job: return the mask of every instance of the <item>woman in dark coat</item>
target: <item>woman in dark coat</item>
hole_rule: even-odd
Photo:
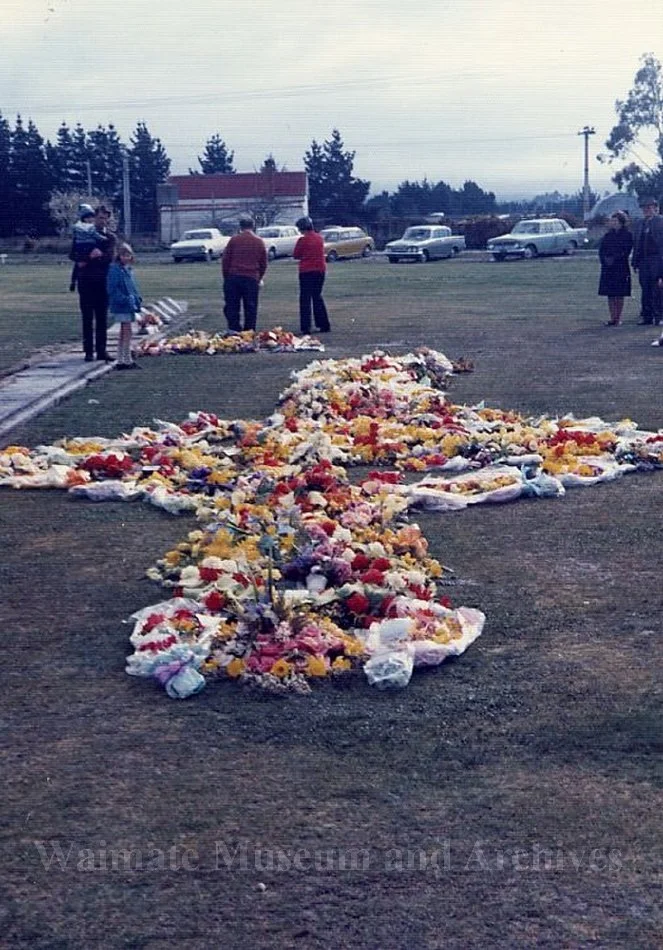
[[[622,211],[615,211],[608,220],[609,229],[602,239],[599,246],[599,257],[601,268],[598,295],[607,297],[610,319],[605,326],[620,326],[625,297],[631,297],[631,275],[629,263],[629,256],[633,247],[632,235],[627,227],[627,217]]]

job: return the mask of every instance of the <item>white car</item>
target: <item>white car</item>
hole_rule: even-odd
[[[416,225],[408,228],[399,240],[388,243],[385,248],[390,263],[396,263],[402,260],[420,262],[424,263],[430,260],[455,256],[465,249],[465,239],[463,235],[453,235],[450,227],[435,225]]]
[[[256,233],[263,241],[266,247],[269,259],[273,260],[279,257],[292,257],[295,245],[301,235],[298,229],[293,226],[280,226],[274,225],[269,227],[259,228]]]
[[[490,239],[487,243],[487,248],[495,261],[503,261],[509,256],[528,259],[546,255],[567,255],[588,244],[587,228],[571,228],[564,219],[525,219],[516,224],[510,233]]]
[[[173,243],[170,249],[174,262],[178,263],[184,260],[204,260],[209,261],[220,258],[230,238],[224,235],[216,228],[203,229],[186,231],[179,240]]]

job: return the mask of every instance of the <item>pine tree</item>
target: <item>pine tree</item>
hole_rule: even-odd
[[[62,192],[73,192],[87,194],[87,148],[85,132],[79,123],[74,132],[63,122],[58,129],[55,145],[49,147],[49,158],[52,158],[52,169],[55,187]]]
[[[133,230],[138,232],[153,233],[158,230],[158,211],[156,195],[156,186],[167,179],[171,163],[160,140],[152,137],[145,122],[138,122],[131,139],[130,156],[130,181]]]
[[[233,166],[234,151],[229,152],[225,143],[217,132],[208,139],[205,146],[205,151],[202,157],[198,156],[198,161],[201,167],[201,172],[199,172],[189,169],[189,173],[193,175],[198,174],[234,174],[235,170]]]
[[[0,235],[4,237],[12,234],[14,225],[12,213],[12,205],[13,185],[11,169],[11,129],[8,121],[0,114]]]
[[[122,199],[123,154],[124,148],[120,138],[114,126],[110,123],[107,128],[101,125],[88,133],[87,140],[93,192],[95,196],[107,196],[112,202],[116,210],[121,206]]]
[[[331,138],[320,145],[314,140],[303,158],[309,181],[309,197],[312,215],[344,224],[344,219],[354,221],[361,215],[371,182],[355,178],[353,172],[355,151],[344,151],[344,144],[338,129],[333,129]]]
[[[13,199],[10,206],[13,211],[15,229],[20,230],[24,233],[52,233],[52,224],[47,208],[49,198],[53,183],[53,178],[47,162],[45,143],[31,119],[26,130],[23,124],[22,118],[18,114],[14,131],[11,136],[10,159],[10,174],[13,184]]]

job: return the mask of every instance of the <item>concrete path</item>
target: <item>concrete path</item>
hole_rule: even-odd
[[[25,367],[0,379],[0,440],[13,428],[27,421],[98,378],[113,370],[113,365],[103,362],[85,362],[80,342],[69,346],[54,348],[43,356],[33,357]],[[196,319],[186,313],[186,304],[172,301],[160,301],[155,305],[149,305],[147,309],[156,310],[163,316],[167,313],[170,321],[161,332],[150,335],[150,339],[159,340]],[[116,355],[119,327],[116,323],[109,328],[107,350],[112,357]]]

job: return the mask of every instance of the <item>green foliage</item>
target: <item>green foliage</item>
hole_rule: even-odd
[[[21,233],[52,233],[52,227],[47,205],[53,183],[53,176],[47,160],[45,144],[34,123],[30,120],[26,129],[19,114],[10,137],[9,164],[9,176],[12,188],[9,203],[14,228]]]
[[[625,100],[617,100],[615,106],[619,121],[612,129],[605,144],[609,154],[607,160],[624,159],[632,153],[638,161],[631,161],[614,174],[613,179],[620,189],[624,187],[641,195],[650,191],[656,194],[663,188],[663,69],[660,61],[651,53],[641,56],[641,65],[635,76],[634,83]],[[640,137],[643,133],[653,135],[659,164],[653,168],[646,165],[634,150],[634,146],[641,146]]]
[[[201,173],[189,168],[189,173],[193,175],[200,174],[235,174],[235,168],[233,167],[234,151],[229,151],[225,143],[217,132],[207,140],[204,153],[202,157],[198,156],[198,161],[201,167]]]
[[[391,198],[391,209],[394,216],[409,217],[425,216],[434,212],[443,212],[448,215],[484,214],[493,212],[496,208],[495,193],[483,191],[474,181],[466,181],[461,189],[455,190],[443,180],[433,185],[425,178],[422,182],[403,181]]]
[[[167,179],[170,168],[170,161],[159,138],[153,138],[145,122],[138,122],[131,139],[131,146],[129,150],[130,163],[132,214],[132,226],[134,231],[152,232],[158,230],[158,211],[156,195],[156,186]]]
[[[304,164],[308,175],[310,211],[313,217],[328,222],[333,221],[340,224],[353,222],[361,217],[370,186],[370,182],[353,177],[353,171],[355,152],[344,150],[344,145],[339,131],[334,129],[330,138],[320,145],[314,139],[304,157]]]

